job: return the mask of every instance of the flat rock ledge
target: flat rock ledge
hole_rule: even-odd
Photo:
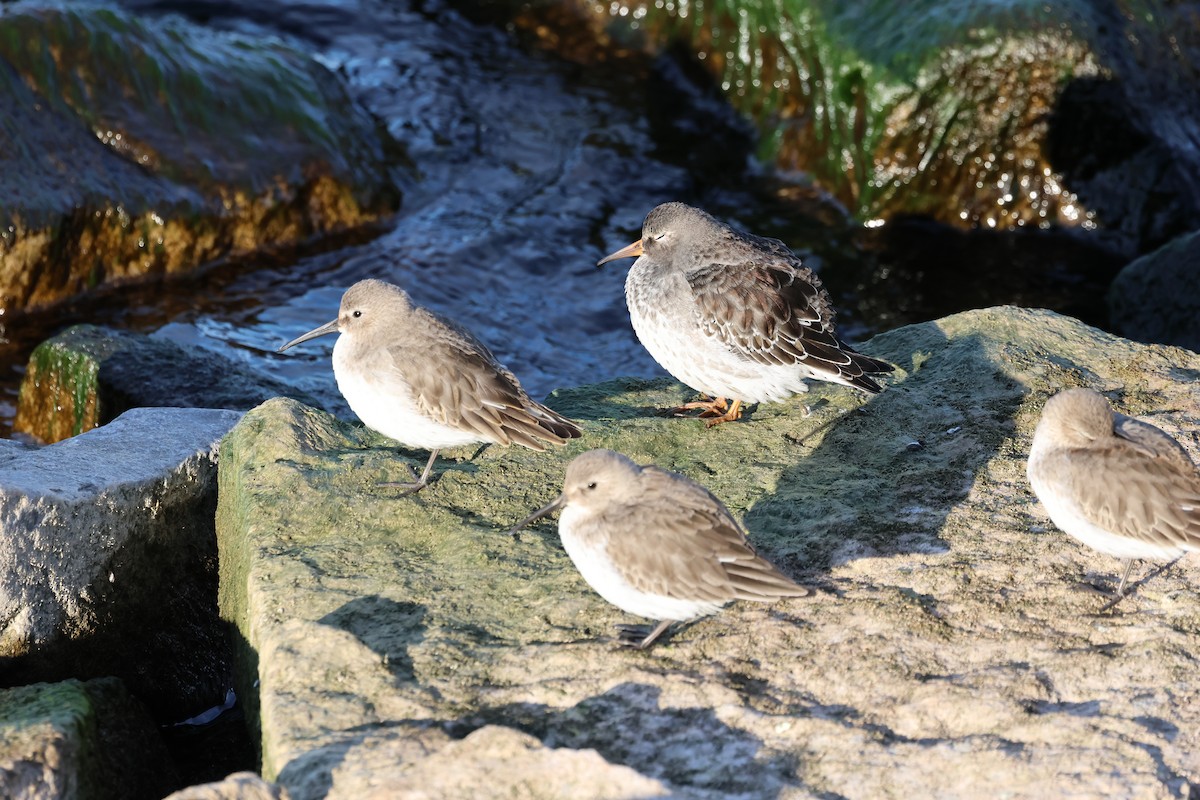
[[[706,430],[699,422],[654,415],[691,394],[672,382],[616,381],[554,394],[548,403],[583,422],[584,438],[550,454],[492,447],[448,450],[437,483],[412,498],[377,485],[401,479],[426,456],[290,400],[273,400],[248,413],[222,444],[218,514],[222,612],[241,632],[239,694],[260,726],[263,776],[284,786],[293,799],[404,796],[453,797],[471,780],[475,797],[670,796],[687,798],[1185,796],[1200,789],[1200,693],[1195,653],[1200,652],[1200,559],[1188,558],[1143,584],[1114,614],[1096,614],[1119,575],[1118,561],[1088,550],[1054,528],[1023,477],[1030,437],[1046,398],[1062,387],[1086,385],[1105,392],[1121,410],[1159,425],[1200,456],[1199,355],[1182,349],[1129,342],[1051,312],[996,307],[880,334],[862,348],[899,366],[885,393],[872,398],[824,383],[790,402],[758,406],[744,422]],[[577,452],[605,446],[695,477],[726,502],[761,552],[798,580],[818,586],[815,596],[769,605],[741,603],[682,629],[647,653],[613,645],[613,624],[635,621],[596,596],[573,569],[549,520],[512,540],[504,529],[557,494],[565,466]],[[480,765],[496,762],[500,742],[521,766],[519,789],[507,771],[494,781]],[[562,782],[585,760],[609,794],[573,789]]]
[[[117,676],[161,718],[182,719],[220,701],[230,680],[228,632],[217,617],[214,519],[217,445],[242,414],[227,410],[147,408],[131,410],[107,425],[47,448],[0,452],[0,686],[76,677]]]

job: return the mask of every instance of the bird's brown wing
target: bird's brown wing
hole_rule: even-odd
[[[439,423],[479,434],[481,438],[500,444],[517,444],[539,451],[546,449],[544,443],[559,444],[581,435],[579,428],[570,420],[531,399],[511,372],[497,361],[488,348],[466,330],[431,312],[420,310],[428,318],[413,325],[414,340],[388,348],[395,369],[403,375],[411,387],[419,408]],[[419,359],[412,356],[418,349],[423,351]]]
[[[893,371],[892,365],[859,353],[837,339],[833,331],[834,311],[817,277],[811,270],[783,257],[775,257],[768,260],[710,264],[687,274],[705,333],[719,340],[733,351],[750,360],[769,365],[801,364],[819,373],[825,373],[868,392],[879,392],[882,388],[867,375]]]
[[[651,466],[643,468],[640,478],[645,488],[634,508],[621,507],[619,511],[625,523],[609,528],[615,534],[608,544],[613,561],[627,569],[626,578],[639,590],[665,596],[722,603],[737,599],[760,600],[808,595],[809,590],[794,583],[769,562],[758,555],[724,505],[700,485],[662,469]],[[631,517],[638,523],[634,527],[626,524]]]
[[[1052,457],[1069,459],[1072,468],[1061,473],[1077,476],[1072,493],[1079,498],[1079,513],[1099,527],[1125,537],[1161,546],[1200,550],[1200,475],[1184,450],[1169,436],[1154,426],[1115,414],[1114,436],[1107,446],[1062,451]]]

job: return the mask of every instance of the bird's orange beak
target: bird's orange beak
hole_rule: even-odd
[[[609,255],[597,262],[597,268],[611,261],[631,257],[640,257],[643,253],[643,240],[640,239],[627,246]]]

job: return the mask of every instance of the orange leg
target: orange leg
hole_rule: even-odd
[[[728,406],[727,401],[723,398],[715,398],[711,400],[705,400],[687,403],[672,410],[672,414],[676,416],[684,416],[683,412],[695,409],[702,409],[701,417],[712,417],[719,416],[727,411]]]
[[[683,416],[685,411],[695,409],[703,410],[699,417],[705,419],[707,428],[718,424],[739,419],[741,414],[742,401],[734,400],[731,406],[725,398],[716,398],[709,400],[691,402],[671,410],[672,415]]]
[[[726,422],[735,421],[741,417],[742,400],[734,400],[732,404],[724,415],[714,417],[706,420],[705,424],[707,428]]]

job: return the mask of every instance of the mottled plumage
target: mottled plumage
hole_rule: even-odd
[[[657,206],[646,218],[641,239],[601,260],[600,265],[619,258],[638,256],[626,279],[626,297],[632,324],[643,345],[665,369],[688,386],[715,398],[714,402],[688,406],[707,408],[706,415],[715,415],[734,400],[729,412],[710,421],[710,425],[738,418],[742,402],[778,401],[807,390],[806,378],[837,382],[876,394],[882,389],[870,375],[892,372],[892,365],[859,353],[835,337],[833,307],[818,277],[780,241],[746,234],[722,223],[702,211],[677,202]]]
[[[568,419],[531,399],[511,372],[497,361],[490,351],[469,332],[437,314],[413,304],[404,290],[379,280],[364,280],[353,285],[344,293],[337,319],[282,346],[280,352],[322,334],[341,333],[333,351],[333,366],[339,389],[352,409],[367,426],[406,445],[431,449],[431,456],[420,479],[405,487],[414,492],[425,486],[438,452],[443,447],[474,443],[515,444],[540,451],[581,435],[578,427]]]
[[[568,465],[561,497],[513,527],[514,532],[542,516],[562,508],[558,529],[564,548],[584,578],[604,599],[630,613],[660,621],[652,632],[634,642],[640,649],[650,646],[671,623],[708,615],[734,600],[768,601],[809,594],[756,552],[726,507],[704,487],[681,475],[650,465],[641,467],[623,455],[609,450],[593,450],[580,455]]]
[[[1171,560],[1189,551],[1200,550],[1200,473],[1186,452],[1174,439],[1153,425],[1113,412],[1105,398],[1091,389],[1072,389],[1058,393],[1047,402],[1033,440],[1027,466],[1028,480],[1058,528],[1100,552],[1129,560],[1116,597],[1121,598],[1133,559]]]

